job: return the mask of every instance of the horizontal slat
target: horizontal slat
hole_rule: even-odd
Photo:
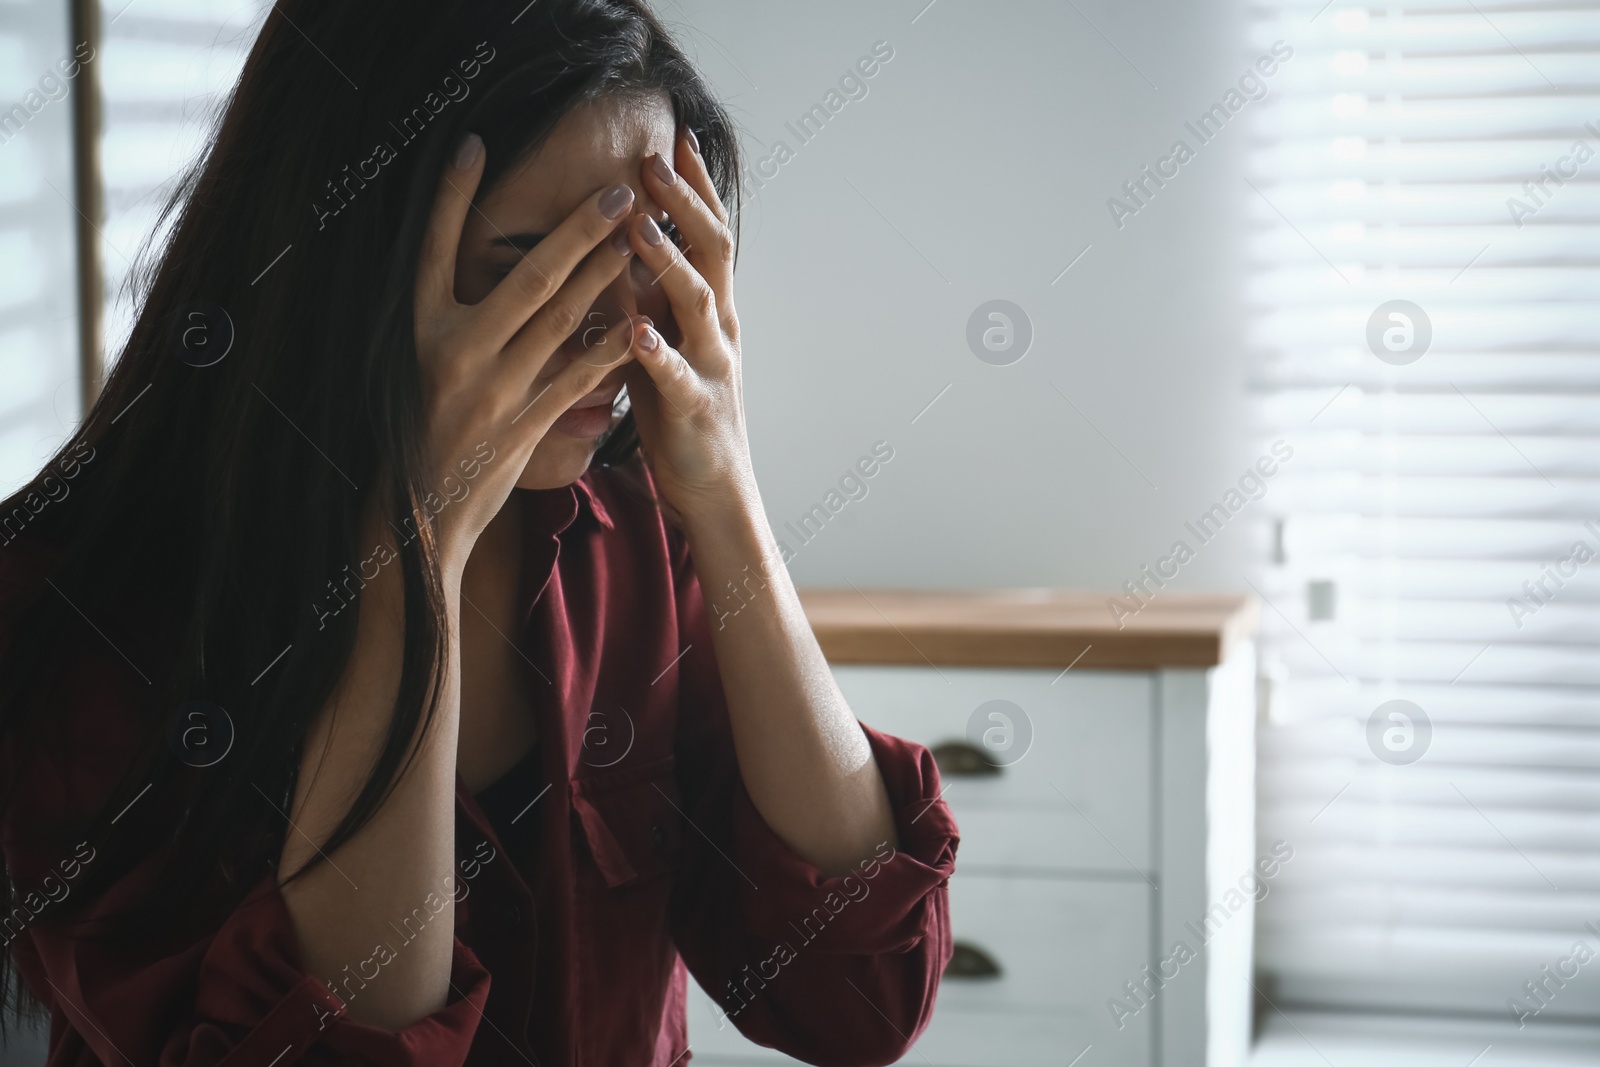
[[[1592,853],[1524,851],[1526,859],[1508,849],[1478,848],[1411,843],[1403,845],[1377,846],[1336,841],[1313,841],[1302,831],[1294,861],[1286,866],[1273,894],[1291,895],[1296,884],[1312,885],[1371,882],[1395,885],[1449,886],[1543,894],[1551,893],[1552,882],[1560,892],[1600,893],[1600,857]]]
[[[1600,115],[1600,93],[1576,91],[1559,94],[1553,91],[1540,98],[1479,96],[1388,97],[1385,92],[1370,93],[1370,86],[1350,85],[1340,80],[1323,93],[1307,93],[1266,103],[1256,130],[1260,144],[1314,142],[1319,137],[1362,135],[1376,126],[1386,134],[1407,139],[1441,140],[1494,145],[1503,151],[1507,164],[1532,158],[1536,167],[1566,153],[1575,138],[1594,139],[1580,128]],[[1544,128],[1528,137],[1527,111],[1530,107],[1539,107]]]
[[[1384,803],[1368,804],[1341,798],[1318,819],[1318,841],[1324,847],[1332,842],[1383,847],[1420,845],[1482,849],[1499,863],[1514,864],[1523,856],[1585,857],[1600,851],[1600,816],[1563,810],[1491,809],[1462,803],[1458,806],[1402,807]],[[1265,835],[1275,840],[1306,826],[1326,801],[1278,807],[1261,821]],[[1541,871],[1537,860],[1532,861],[1534,872]]]
[[[1265,921],[1285,929],[1329,920],[1352,926],[1372,925],[1375,921],[1423,929],[1510,934],[1528,930],[1571,937],[1582,933],[1582,923],[1600,914],[1600,893],[1565,892],[1521,893],[1446,886],[1409,886],[1397,893],[1392,885],[1357,882],[1348,878],[1329,886],[1304,885],[1275,901]]]
[[[1428,477],[1415,475],[1402,478],[1306,475],[1295,479],[1285,479],[1273,487],[1276,507],[1297,510],[1355,510],[1370,514],[1448,517],[1527,516],[1531,517],[1600,516],[1600,481],[1542,472],[1530,464],[1527,476],[1503,477]],[[1516,456],[1515,442],[1502,442],[1504,448]],[[1600,399],[1594,405],[1600,415]]]
[[[1334,397],[1318,394],[1326,410],[1317,419],[1322,433],[1342,428],[1362,428],[1375,433],[1462,433],[1487,437],[1502,434],[1588,435],[1600,433],[1600,405],[1592,395],[1530,395],[1513,392],[1450,392],[1390,393]],[[1267,399],[1260,414],[1265,418],[1288,416],[1288,424],[1298,430],[1301,414],[1309,405],[1309,398],[1289,396]]]
[[[1368,11],[1364,5],[1346,3],[1335,6],[1326,4],[1323,0],[1252,0],[1249,6],[1250,20],[1256,24],[1275,18],[1292,20],[1301,25],[1312,25],[1312,17],[1327,17],[1333,19],[1332,27],[1340,27],[1338,17],[1342,12]],[[1487,11],[1496,14],[1514,12],[1547,12],[1560,7],[1560,3],[1549,0],[1497,0]],[[1436,11],[1455,12],[1460,11],[1459,0],[1419,0],[1407,4],[1405,11],[1415,13],[1431,13]],[[1372,12],[1371,18],[1379,17],[1378,12]],[[1589,8],[1579,7],[1580,12]]]
[[[1592,150],[1598,138],[1576,123],[1567,131],[1552,123],[1549,135],[1518,139],[1514,144],[1488,138],[1450,139],[1424,131],[1420,128],[1405,138],[1401,129],[1357,136],[1331,128],[1319,136],[1285,136],[1251,146],[1251,169],[1273,183],[1262,188],[1270,201],[1278,183],[1326,182],[1330,179],[1413,182],[1446,182],[1452,177],[1464,183],[1504,183],[1519,188],[1523,180],[1541,178],[1540,164],[1555,165],[1561,157],[1570,156],[1575,140],[1587,140]],[[1560,188],[1549,201],[1556,203],[1582,186]],[[1199,128],[1200,114],[1190,120],[1203,134],[1213,127]],[[1579,168],[1580,175],[1594,167],[1592,160]],[[1438,234],[1439,238],[1454,238],[1455,234]],[[1600,55],[1590,61],[1600,67]],[[1530,237],[1536,230],[1524,227]],[[1504,210],[1502,197],[1496,201]]]
[[[1293,669],[1305,671],[1313,677],[1335,672],[1345,678],[1389,679],[1400,685],[1433,682],[1449,684],[1470,673],[1470,684],[1517,684],[1534,680],[1569,686],[1600,686],[1600,662],[1589,645],[1523,647],[1508,643],[1406,642],[1403,658],[1373,643],[1353,641],[1319,631],[1303,637],[1290,630],[1281,634],[1275,626],[1263,627],[1270,640],[1281,643],[1281,654]]]
[[[1375,762],[1367,745],[1364,726],[1379,704],[1343,718],[1326,718],[1291,729],[1267,731],[1260,750],[1271,756],[1274,766],[1262,774],[1263,792],[1280,782],[1292,796],[1305,796],[1321,804],[1332,796],[1340,781],[1354,787],[1342,795],[1354,805],[1366,803],[1458,808],[1467,806],[1467,798],[1485,808],[1515,807],[1552,812],[1585,810],[1585,800],[1600,789],[1600,730],[1545,727],[1535,730],[1507,723],[1488,726],[1465,724],[1428,713],[1434,730],[1424,759],[1413,765],[1395,767]],[[1456,784],[1463,772],[1473,773],[1470,787]],[[1600,812],[1600,802],[1588,810]]]
[[[1305,336],[1277,350],[1271,362],[1257,369],[1254,385],[1258,392],[1293,393],[1318,400],[1306,413],[1308,418],[1334,397],[1337,390],[1355,390],[1357,399],[1368,392],[1411,391],[1456,387],[1471,394],[1480,391],[1545,394],[1576,390],[1600,391],[1600,352],[1515,349],[1504,351],[1473,351],[1431,347],[1427,358],[1402,369],[1379,363],[1367,350]],[[1314,433],[1317,425],[1307,422],[1308,429]],[[1306,431],[1299,431],[1297,440],[1306,438]]]
[[[242,68],[247,43],[218,34],[216,47],[197,48],[188,44],[129,39],[118,36],[108,36],[99,55],[101,86],[108,99],[124,102],[179,102],[190,108],[207,96],[223,93],[232,86]]]
[[[1566,555],[1575,538],[1584,536],[1583,516],[1558,519],[1493,518],[1369,517],[1337,513],[1318,514],[1295,514],[1286,519],[1285,538],[1290,559],[1297,561],[1341,556],[1351,559],[1411,560],[1416,559],[1549,560]]]
[[[1421,233],[1421,227],[1442,225],[1503,226],[1502,243],[1535,235],[1534,225],[1547,233],[1570,234],[1574,227],[1589,227],[1599,195],[1591,171],[1600,161],[1591,161],[1578,172],[1585,180],[1551,185],[1534,201],[1522,183],[1542,178],[1541,165],[1553,167],[1572,154],[1573,135],[1557,141],[1541,141],[1531,151],[1525,143],[1493,145],[1505,156],[1526,151],[1519,162],[1503,159],[1513,169],[1497,180],[1451,180],[1449,174],[1413,178],[1403,183],[1369,180],[1357,173],[1345,173],[1337,160],[1329,159],[1333,146],[1329,139],[1300,144],[1301,150],[1325,157],[1329,165],[1300,179],[1278,175],[1270,157],[1251,156],[1252,179],[1258,187],[1270,181],[1269,202],[1300,224],[1361,222]],[[1522,215],[1523,225],[1518,228],[1505,201],[1513,197],[1538,210],[1532,215]],[[1300,276],[1290,274],[1285,279],[1285,295],[1293,295],[1291,286]],[[1276,140],[1266,149],[1276,154],[1285,150]],[[1519,259],[1517,266],[1535,270],[1538,264]],[[1591,148],[1600,147],[1600,139],[1585,137]],[[1600,118],[1599,100],[1592,112]],[[1572,160],[1563,165],[1571,172]]]
[[[1360,656],[1376,655],[1375,646],[1382,645],[1398,670],[1409,664],[1423,665],[1432,662],[1448,647],[1481,647],[1485,642],[1530,654],[1543,650],[1553,655],[1564,654],[1574,645],[1589,649],[1600,642],[1600,614],[1593,607],[1564,603],[1530,604],[1521,588],[1509,587],[1503,591],[1505,600],[1408,600],[1377,595],[1364,599],[1350,583],[1340,583],[1340,619],[1337,627],[1327,627],[1328,643],[1357,649]],[[1514,595],[1517,599],[1515,613],[1505,605]]]
[[[1447,0],[1433,0],[1427,3],[1409,3],[1392,14],[1362,5],[1324,5],[1315,1],[1291,6],[1295,9],[1272,12],[1276,4],[1255,5],[1264,11],[1255,18],[1257,36],[1274,30],[1295,28],[1304,31],[1314,17],[1322,23],[1317,40],[1338,41],[1342,38],[1369,50],[1401,49],[1408,55],[1421,51],[1464,52],[1474,49],[1497,51],[1506,50],[1508,36],[1526,53],[1579,42],[1600,40],[1600,17],[1592,10],[1565,8],[1552,2],[1521,4],[1495,3],[1478,10]]]
[[[1600,698],[1588,687],[1524,685],[1438,685],[1416,684],[1405,686],[1405,697],[1428,709],[1428,715],[1441,722],[1486,725],[1509,724],[1534,729],[1548,727],[1600,729]],[[1273,685],[1272,718],[1275,723],[1290,720],[1280,715],[1281,705],[1293,704],[1293,721],[1349,716],[1374,709],[1381,703],[1399,695],[1392,686],[1375,685],[1359,686],[1313,684],[1295,679]],[[1262,744],[1274,744],[1274,735],[1270,732],[1262,734]]]

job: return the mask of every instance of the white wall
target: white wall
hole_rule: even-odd
[[[876,440],[888,439],[896,456],[790,565],[800,584],[1116,587],[1167,551],[1188,520],[1218,499],[1256,454],[1243,429],[1245,372],[1240,345],[1238,210],[1250,191],[1242,179],[1243,115],[1204,148],[1119,231],[1105,204],[1124,182],[1168,152],[1188,120],[1222,97],[1248,61],[1229,0],[1152,0],[1146,3],[943,0],[864,4],[833,0],[798,5],[744,0],[666,0],[658,5],[731,107],[753,160],[786,143],[795,152],[747,207],[736,298],[745,335],[746,394],[758,475],[775,529],[811,508]],[[1022,306],[1036,331],[1031,352],[1010,367],[985,365],[967,348],[966,322],[978,304],[1000,297]],[[1238,521],[1183,570],[1172,589],[1240,589],[1250,531]],[[881,39],[895,54],[807,145],[787,129]],[[1093,246],[1064,277],[1056,278],[1087,244]]]

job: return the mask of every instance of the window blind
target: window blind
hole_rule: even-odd
[[[78,73],[65,4],[0,2],[0,496],[7,495],[34,475],[75,424],[79,416],[74,184],[72,161],[72,94]],[[15,532],[15,525],[0,530],[0,545]]]
[[[1259,742],[1260,837],[1291,841],[1297,853],[1258,912],[1259,988],[1276,1006],[1501,1016],[1527,1025],[1600,1020],[1600,516],[1600,3],[1435,0],[1390,7],[1260,0],[1247,12],[1253,54],[1282,39],[1296,51],[1252,113],[1243,211],[1254,407],[1267,439],[1284,438],[1296,451],[1275,484],[1278,536],[1253,581],[1264,600],[1263,654],[1269,694]]]
[[[148,239],[161,240],[155,229],[157,217],[178,176],[196,157],[210,136],[222,102],[234,86],[246,56],[270,8],[269,0],[103,0],[101,6],[104,118],[101,148],[105,202],[102,250],[106,299],[104,334],[107,365],[114,361],[131,329],[135,309],[129,276]]]

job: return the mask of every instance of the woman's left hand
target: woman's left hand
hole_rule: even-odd
[[[743,407],[739,328],[731,297],[733,246],[727,216],[691,138],[680,132],[675,149],[676,177],[653,157],[643,165],[644,189],[680,230],[681,251],[644,215],[629,223],[632,248],[663,289],[677,326],[676,350],[652,327],[635,327],[627,381],[634,411],[667,517],[683,530],[701,590],[718,590],[748,581],[753,561],[762,563],[762,592],[740,608],[751,613],[736,626],[717,625],[710,633],[741,779],[759,815],[791,849],[829,875],[845,875],[879,842],[898,844],[895,813],[871,746],[829,671],[766,520],[751,470]]]
[[[680,337],[676,348],[651,324],[636,327],[632,349],[637,363],[627,368],[630,402],[654,477],[673,521],[741,506],[754,488],[744,417],[739,329],[731,293],[734,245],[728,218],[691,134],[685,129],[676,137],[676,166],[668,168],[659,156],[652,156],[642,168],[646,189],[676,225],[684,246],[680,250],[650,217],[640,214],[629,226],[632,247],[667,295]]]

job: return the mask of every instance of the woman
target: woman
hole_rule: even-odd
[[[927,751],[858,725],[831,679],[766,526],[746,445],[731,274],[738,160],[730,122],[641,0],[350,4],[283,0],[268,17],[211,146],[169,208],[174,221],[128,344],[85,423],[37,478],[0,507],[0,687],[8,918],[0,922],[26,997],[51,1011],[51,1064],[676,1064],[689,1059],[683,1002],[690,973],[748,1037],[817,1064],[891,1063],[925,1026],[951,944],[945,888],[958,840]],[[745,606],[711,626],[701,590],[731,587]]]

